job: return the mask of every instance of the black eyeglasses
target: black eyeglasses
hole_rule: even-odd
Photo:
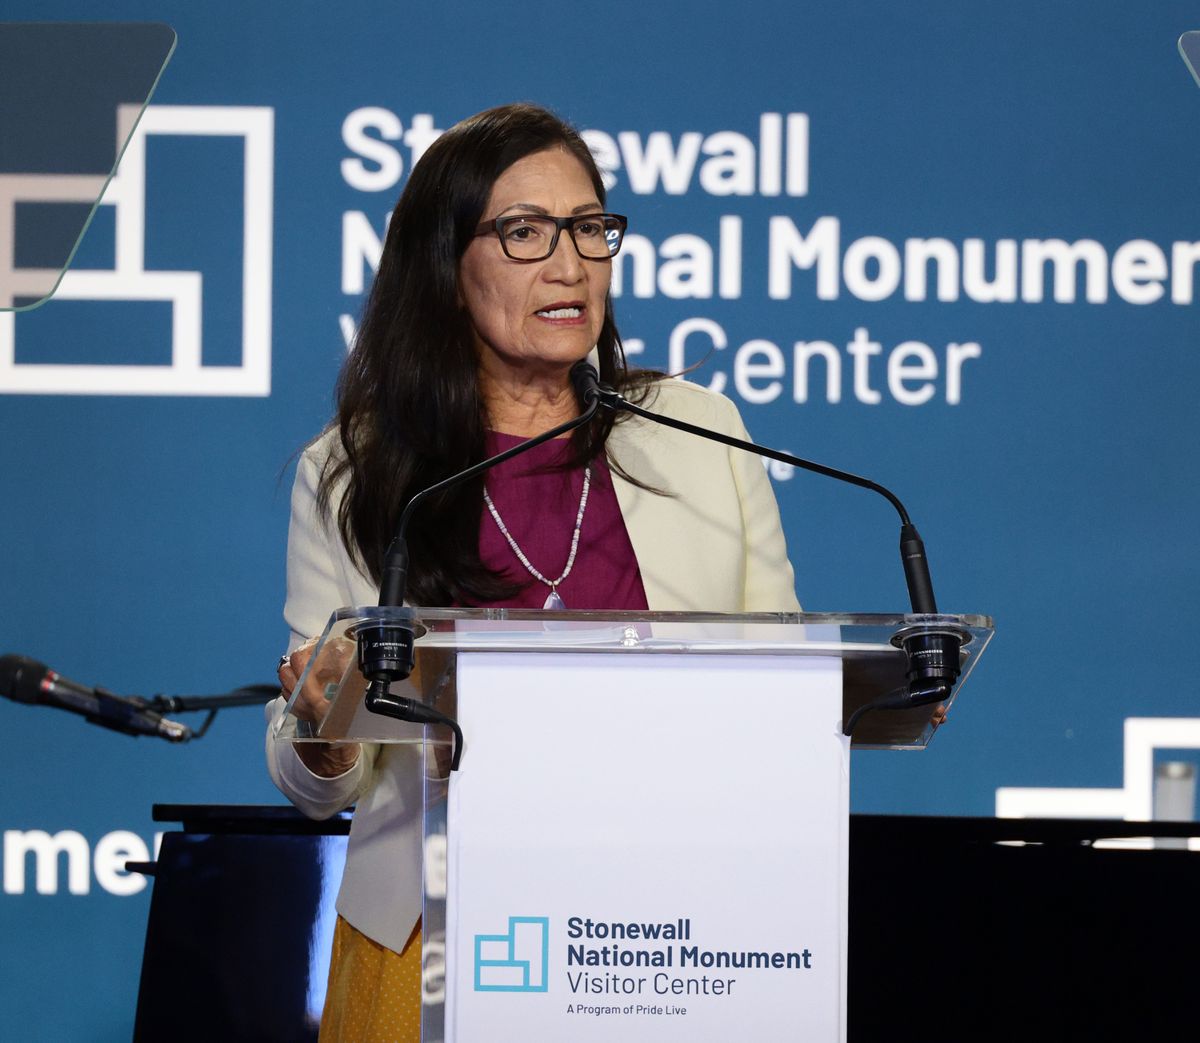
[[[476,237],[496,233],[506,256],[516,261],[529,262],[542,260],[551,256],[556,248],[562,230],[567,229],[580,257],[591,260],[606,260],[618,254],[627,225],[627,217],[615,214],[601,213],[566,217],[558,217],[524,214],[504,216],[482,223],[476,231]]]

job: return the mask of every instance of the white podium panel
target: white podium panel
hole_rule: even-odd
[[[468,740],[460,771],[451,777],[448,810],[445,1039],[456,1041],[688,1041],[748,1039],[844,1040],[849,743],[842,733],[842,663],[837,657],[786,658],[756,655],[622,656],[551,652],[533,656],[459,650],[456,711]]]

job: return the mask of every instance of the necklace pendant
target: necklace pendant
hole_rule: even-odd
[[[565,610],[565,604],[555,588],[551,588],[551,592],[546,599],[543,606],[543,610]]]

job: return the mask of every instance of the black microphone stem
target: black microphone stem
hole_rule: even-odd
[[[810,471],[851,483],[876,492],[888,499],[896,509],[903,525],[912,525],[906,510],[898,497],[881,485],[866,478],[751,442],[713,431],[661,414],[654,413],[626,400],[622,397],[615,403],[615,407],[658,423],[780,461]]]
[[[601,387],[595,399],[611,410],[622,410],[663,425],[763,456],[873,491],[885,497],[895,508],[901,519],[901,550],[910,602],[914,614],[937,614],[937,609],[922,541],[904,506],[897,496],[885,487],[864,477],[688,423],[684,421],[644,409],[615,392]]]

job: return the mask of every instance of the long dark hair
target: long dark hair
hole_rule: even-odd
[[[341,448],[330,453],[319,483],[319,506],[329,513],[343,479],[346,485],[337,506],[337,530],[352,555],[378,583],[387,546],[410,496],[484,458],[486,416],[479,384],[472,326],[458,296],[459,263],[479,224],[495,181],[518,159],[549,148],[563,147],[582,163],[603,205],[606,191],[590,152],[576,131],[547,110],[525,103],[491,109],[466,119],[438,137],[415,166],[391,218],[379,266],[354,344],[338,382],[336,423]],[[422,504],[412,517],[408,533],[411,564],[408,579],[409,600],[420,605],[465,604],[509,597],[517,588],[482,565],[478,550],[483,478],[457,486]],[[609,299],[597,347],[601,380],[635,393],[646,379],[628,374]],[[572,464],[581,466],[601,452],[613,424],[612,415],[602,410],[594,422],[571,436]]]

